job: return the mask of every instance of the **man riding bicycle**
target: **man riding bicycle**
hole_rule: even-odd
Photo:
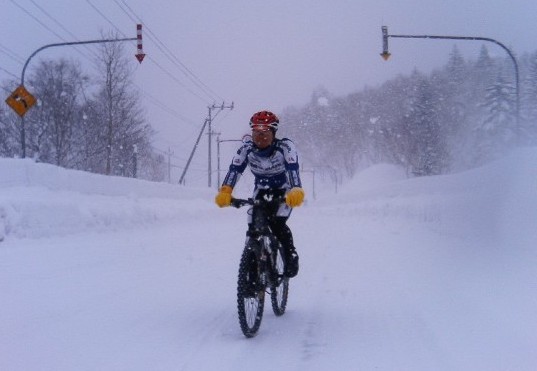
[[[253,198],[258,199],[265,197],[285,197],[285,203],[275,210],[269,222],[271,230],[283,247],[285,256],[285,275],[290,278],[297,275],[299,267],[299,258],[294,245],[292,233],[289,227],[286,223],[291,213],[293,207],[300,206],[303,202],[305,193],[302,188],[299,173],[298,155],[294,143],[287,138],[279,139],[275,137],[279,122],[278,116],[269,111],[261,111],[254,114],[250,120],[250,126],[252,130],[252,140],[244,142],[233,158],[229,170],[215,199],[216,204],[220,207],[230,206],[233,189],[248,164],[255,178],[255,184]],[[248,212],[248,236],[253,232],[251,212]]]

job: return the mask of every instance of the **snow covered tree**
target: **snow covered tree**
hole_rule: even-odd
[[[514,128],[514,124],[516,121],[515,96],[514,87],[499,73],[494,84],[493,84],[486,89],[486,94],[483,106],[487,112],[477,128],[478,148],[478,162],[482,162],[495,157],[497,153],[501,153],[507,148],[515,143],[516,139],[516,134]]]
[[[40,62],[29,80],[35,95],[39,97],[39,103],[29,114],[27,137],[31,156],[38,157],[40,161],[52,163],[65,167],[71,167],[76,157],[76,149],[73,145],[73,135],[78,124],[77,117],[81,104],[81,95],[88,82],[88,77],[84,76],[79,66],[64,59],[57,61],[49,60]]]
[[[13,157],[19,154],[21,149],[20,136],[20,121],[14,112],[8,109],[3,109],[8,107],[5,106],[0,108],[0,157]],[[7,92],[13,91],[15,84],[8,84],[2,88]]]
[[[89,106],[88,118],[87,123],[93,126],[92,130],[98,132],[100,140],[99,146],[102,150],[101,161],[96,161],[94,165],[99,167],[95,171],[111,175],[133,176],[132,166],[134,150],[145,151],[149,144],[149,139],[153,133],[150,126],[146,124],[141,107],[139,95],[133,87],[131,76],[130,64],[123,50],[123,43],[106,43],[101,45],[101,50],[98,61],[100,74],[98,80],[98,90]],[[113,34],[111,38],[116,38]]]
[[[406,148],[406,152],[407,162],[410,167],[410,171],[415,175],[435,175],[443,173],[447,166],[448,162],[448,154],[446,146],[446,139],[439,120],[438,111],[439,103],[438,96],[435,92],[431,83],[424,77],[419,77],[416,84],[414,97],[410,112],[405,118],[404,122],[407,133]]]
[[[466,69],[466,65],[464,59],[457,46],[455,45],[452,50],[446,68],[446,70],[448,77],[447,81],[449,90],[452,92],[452,95],[461,97],[465,91],[465,83],[467,76]]]
[[[522,138],[524,138],[526,143],[534,145],[537,140],[537,51],[529,56],[528,69],[528,74],[525,83],[526,88],[524,92],[523,101],[525,124],[523,129]]]
[[[473,82],[475,88],[473,93],[477,92],[479,97],[479,92],[483,91],[494,82],[495,74],[496,69],[494,60],[490,56],[488,50],[486,46],[482,45],[478,58],[471,70],[471,74]]]

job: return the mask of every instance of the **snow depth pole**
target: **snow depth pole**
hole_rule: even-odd
[[[486,41],[495,43],[506,51],[513,63],[515,74],[516,96],[516,122],[517,140],[520,141],[520,97],[519,74],[519,69],[517,61],[512,52],[505,45],[498,41],[491,38],[462,36],[443,36],[421,35],[392,35],[388,34],[388,29],[386,25],[381,27],[383,38],[383,52],[380,54],[386,62],[391,55],[388,50],[388,37],[397,38],[414,38],[437,39],[467,40],[474,41]]]

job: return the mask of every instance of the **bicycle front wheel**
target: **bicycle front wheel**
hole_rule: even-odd
[[[258,260],[254,251],[248,243],[243,252],[240,263],[238,278],[237,294],[238,314],[240,326],[243,333],[246,337],[250,338],[256,335],[262,320],[264,307],[265,289],[263,284],[260,279],[260,269]]]
[[[280,247],[276,251],[276,255],[274,271],[274,278],[271,283],[270,290],[271,288],[271,300],[273,311],[276,316],[280,316],[284,314],[286,309],[287,302],[289,289],[289,278],[284,275],[284,262]]]

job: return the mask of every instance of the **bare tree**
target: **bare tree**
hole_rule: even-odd
[[[41,61],[30,79],[33,92],[39,99],[39,105],[29,113],[30,131],[29,140],[31,148],[41,161],[53,163],[60,166],[71,167],[76,157],[76,149],[73,145],[73,134],[76,130],[75,127],[79,124],[78,116],[81,106],[81,95],[89,80],[87,76],[83,75],[79,66],[73,62],[63,59],[57,61],[49,60]]]
[[[91,104],[90,123],[97,126],[102,146],[104,150],[104,167],[103,172],[108,175],[112,174],[126,176],[133,176],[135,172],[131,170],[135,145],[139,149],[147,146],[153,130],[145,122],[138,93],[133,87],[131,79],[131,67],[132,61],[126,57],[121,43],[104,43],[101,47],[98,63],[99,67],[98,90]],[[108,38],[117,38],[115,34]]]
[[[2,107],[0,110],[0,157],[13,157],[19,153],[21,147],[20,140],[20,129],[18,123],[19,121],[18,116],[15,115],[14,112],[8,109],[7,110]],[[4,91],[11,91],[12,86],[4,87]]]

